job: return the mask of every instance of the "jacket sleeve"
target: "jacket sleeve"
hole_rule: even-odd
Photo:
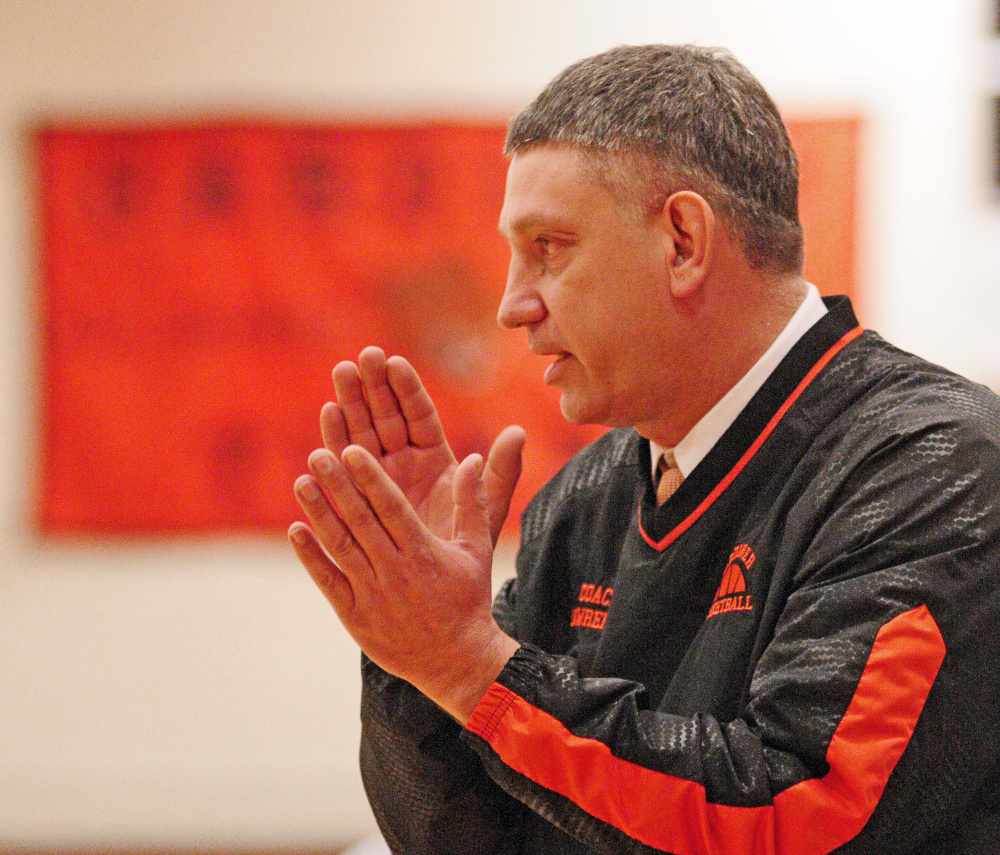
[[[812,520],[813,536],[796,558],[795,581],[755,668],[745,706],[736,720],[724,722],[703,714],[684,716],[650,710],[642,685],[613,678],[580,678],[574,660],[524,645],[479,704],[463,735],[500,786],[598,853],[667,852],[679,855],[818,855],[831,852],[876,853],[917,851],[963,813],[977,790],[997,770],[1000,688],[992,676],[1000,650],[998,456],[995,441],[966,436],[954,425],[887,442],[855,468],[817,514],[814,494],[790,515]]]
[[[409,683],[392,676],[362,656],[362,733],[360,755],[362,776],[367,795],[380,828],[394,855],[461,855],[517,852],[522,816],[527,809],[490,779],[477,755],[459,739],[461,726]],[[494,602],[494,616],[506,630],[513,583],[508,583]]]

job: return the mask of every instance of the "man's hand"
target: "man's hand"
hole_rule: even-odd
[[[338,457],[352,444],[362,447],[381,465],[431,532],[444,539],[453,535],[453,483],[458,464],[446,440],[437,411],[413,367],[403,358],[396,355],[388,359],[380,348],[368,347],[359,356],[358,363],[340,362],[332,373],[338,402],[325,405],[321,413],[321,428],[325,447]],[[495,546],[521,471],[521,453],[525,439],[524,430],[512,425],[498,435],[489,453],[483,474],[491,539]]]
[[[358,364],[340,362],[332,372],[338,402],[326,404],[320,415],[325,447],[309,456],[311,473],[296,482],[296,494],[310,524],[294,523],[289,532],[296,553],[356,641],[375,663],[414,685],[463,723],[519,644],[501,632],[491,615],[492,550],[504,522],[520,472],[524,433],[520,427],[507,427],[495,440],[485,465],[480,455],[472,455],[459,464],[448,445],[436,409],[413,368],[401,357],[386,358],[382,350],[370,346],[360,353]]]
[[[369,657],[386,670],[410,682],[463,724],[519,644],[501,631],[491,616],[491,584],[492,544],[482,457],[472,454],[446,476],[451,483],[452,531],[447,539],[436,534],[421,520],[405,493],[384,468],[389,451],[379,461],[368,448],[349,444],[339,456],[324,448],[310,455],[311,476],[303,475],[296,483],[296,494],[312,528],[295,522],[288,533],[300,560],[332,604],[342,622]],[[408,485],[417,497],[440,490],[444,472],[428,481],[431,465],[409,469],[401,464],[395,476],[414,475]],[[391,447],[398,447],[401,441],[385,430]],[[439,448],[436,460],[445,459]]]

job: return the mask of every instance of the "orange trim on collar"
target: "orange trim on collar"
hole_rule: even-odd
[[[865,331],[858,325],[847,333],[822,356],[788,397],[734,467],[719,483],[693,512],[664,537],[658,541],[653,540],[644,529],[642,523],[640,502],[638,522],[640,532],[648,545],[659,551],[663,551],[698,520],[741,472],[760,448],[787,412],[814,379],[839,351]]]

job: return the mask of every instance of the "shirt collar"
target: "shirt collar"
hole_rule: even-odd
[[[828,312],[816,287],[808,282],[806,296],[783,330],[760,358],[740,380],[717,402],[673,449],[677,466],[685,478],[691,473],[731,425],[782,360],[807,331]],[[655,483],[658,459],[665,449],[650,441],[652,475]]]

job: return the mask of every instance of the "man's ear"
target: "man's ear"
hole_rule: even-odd
[[[684,298],[692,295],[699,289],[711,266],[716,233],[716,217],[710,205],[702,196],[692,191],[677,191],[664,202],[663,221],[667,243],[666,257],[672,295],[676,298]]]

